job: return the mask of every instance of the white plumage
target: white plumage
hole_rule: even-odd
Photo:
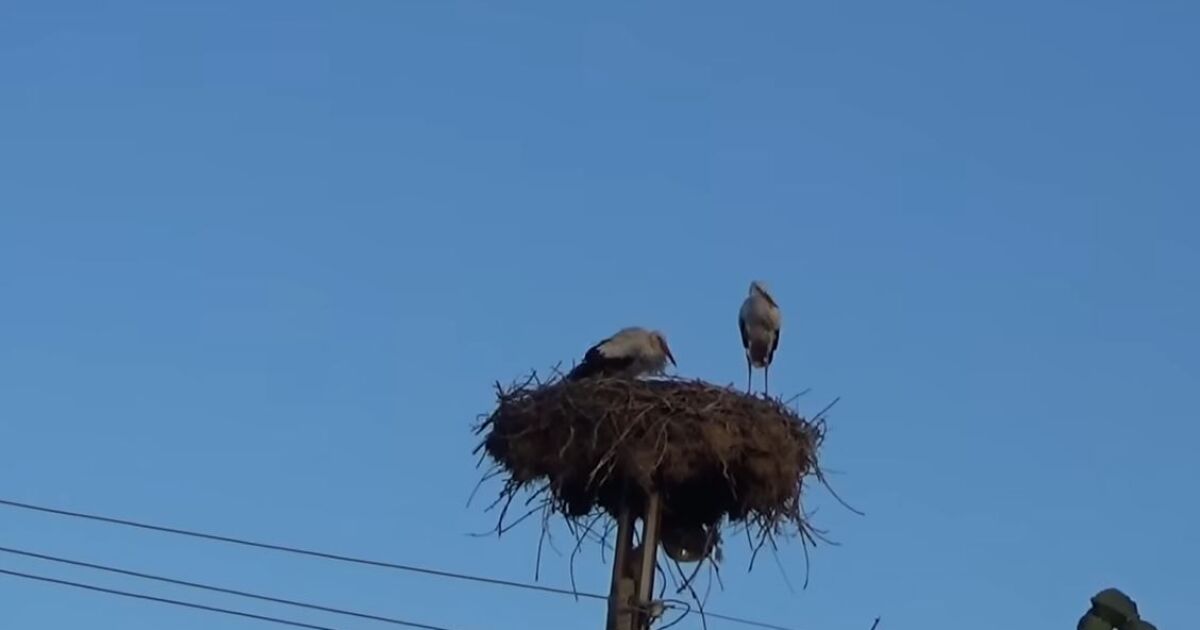
[[[779,342],[781,326],[781,311],[764,284],[759,281],[753,281],[750,285],[748,297],[743,301],[739,313],[739,326],[743,345],[746,354],[748,382],[747,391],[752,389],[752,372],[754,367],[762,368],[764,372],[764,393],[769,393],[769,369]]]
[[[576,380],[593,376],[612,376],[635,377],[647,374],[657,374],[664,371],[668,362],[675,366],[675,360],[667,344],[665,337],[661,332],[638,327],[627,327],[589,348],[580,364],[575,367],[567,376],[567,380]]]

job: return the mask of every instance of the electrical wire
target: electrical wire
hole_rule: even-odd
[[[428,630],[446,630],[435,626],[407,621],[400,619],[342,609],[253,593],[249,592],[125,569],[110,566],[75,560],[29,551],[0,546],[0,552],[102,571],[117,574],[237,596],[263,601],[282,604],[314,610],[397,625]]]
[[[0,505],[21,509],[124,526],[255,548],[289,553],[342,562],[501,586],[603,601],[609,600],[606,595],[500,579],[477,576],[403,564],[344,555],[277,544],[260,542],[172,527],[163,526],[130,520],[49,507],[0,498]],[[706,611],[706,617],[769,630],[794,630],[787,627]]]
[[[151,524],[30,504],[0,498],[0,505],[41,512],[96,521],[220,542],[350,563],[463,580],[600,600],[607,600],[608,596],[493,578],[482,577],[409,565],[349,556],[276,544],[259,542],[225,536]]]
[[[56,584],[107,594],[162,603],[205,611],[241,617],[261,621],[313,630],[339,630],[334,628],[257,614],[171,599],[113,589],[82,583],[14,571],[0,568],[0,574],[24,579]]]
[[[703,614],[704,617],[723,620],[744,625],[774,630],[794,630],[794,629],[782,626],[730,616],[712,612],[706,610]]]

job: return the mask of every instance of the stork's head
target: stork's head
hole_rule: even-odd
[[[658,348],[672,365],[677,366],[676,362],[664,336],[661,332],[656,330],[651,332],[651,338]]]
[[[766,283],[756,280],[751,282],[749,290],[749,295],[753,296],[758,295],[764,298],[774,306],[775,301],[767,288]]]

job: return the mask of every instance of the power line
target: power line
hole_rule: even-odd
[[[179,535],[249,547],[295,554],[342,562],[495,585],[596,600],[607,601],[608,596],[574,590],[471,575],[390,562],[350,556],[283,545],[255,541],[165,526],[26,503],[0,498],[0,505],[21,509]],[[771,630],[794,630],[787,627],[705,611],[705,617]]]
[[[210,612],[218,613],[313,630],[338,630],[333,628],[240,611],[221,608],[177,600],[101,587],[93,585],[24,573],[9,570],[0,568],[0,574],[26,579],[61,585],[108,594],[131,598],[151,601]]]
[[[607,596],[570,590],[499,579],[482,577],[383,561],[362,558],[236,538],[97,515],[71,511],[0,499],[0,504],[23,509],[114,524],[263,549],[290,553],[331,560],[463,580],[594,599],[607,600]]]
[[[397,625],[430,630],[449,630],[445,628],[388,617],[313,604],[206,584],[113,567],[12,548],[0,547],[0,552],[102,571],[183,586],[298,607]]]
[[[734,623],[773,630],[793,630],[792,628],[761,622],[741,618],[717,613],[710,612],[706,610],[701,614],[705,617],[724,620]]]

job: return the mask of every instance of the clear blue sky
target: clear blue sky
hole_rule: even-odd
[[[840,546],[815,549],[810,588],[791,593],[769,558],[747,575],[744,541],[733,539],[714,609],[809,630],[866,630],[878,614],[883,628],[1072,628],[1092,592],[1112,584],[1129,591],[1159,628],[1184,628],[1199,588],[1196,507],[1200,322],[1200,123],[1200,6],[1193,2],[692,2],[516,3],[384,0],[4,1],[0,16],[0,496],[511,579],[532,580],[538,528],[530,523],[499,539],[469,537],[494,523],[468,496],[477,478],[470,425],[492,406],[491,383],[580,356],[589,344],[625,324],[665,329],[684,375],[740,384],[744,371],[735,313],[752,277],[775,289],[786,319],[772,382],[780,392],[814,388],[801,404],[808,413],[839,395],[824,456],[839,492],[868,516],[856,517],[818,489],[809,503]],[[601,627],[602,605],[273,555],[0,509],[0,537],[7,544],[472,630]],[[0,626],[21,630],[265,628],[261,624],[0,578]],[[0,556],[2,566],[250,608],[241,603]],[[608,573],[593,550],[576,567],[581,589],[604,591]],[[794,584],[804,580],[804,555],[794,542],[779,557]],[[544,557],[542,583],[568,583],[566,556]],[[335,619],[258,606],[254,609],[329,624]]]

